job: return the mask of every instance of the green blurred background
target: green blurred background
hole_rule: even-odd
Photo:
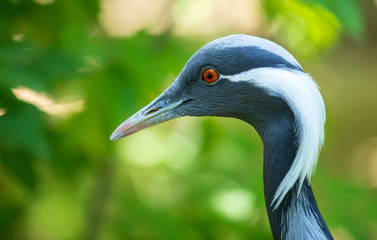
[[[150,101],[171,84],[191,55],[204,44],[218,37],[234,33],[257,35],[276,41],[293,53],[304,68],[320,85],[327,109],[326,140],[312,184],[322,213],[336,239],[377,239],[377,1],[333,0],[265,0],[97,0],[0,0],[0,239],[52,240],[69,239],[225,239],[272,239],[264,204],[262,174],[262,143],[253,128],[239,120],[219,118],[182,118],[148,129],[117,142],[109,142],[109,136],[120,123]]]

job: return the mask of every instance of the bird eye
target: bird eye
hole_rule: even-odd
[[[212,68],[208,68],[210,69],[206,69],[203,73],[203,77],[202,75],[203,80],[207,82],[208,83],[213,83],[219,78],[219,74],[218,73],[215,69]]]

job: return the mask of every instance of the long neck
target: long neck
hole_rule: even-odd
[[[296,155],[297,149],[294,126],[294,118],[292,112],[286,108],[282,111],[276,111],[273,117],[269,116],[273,121],[266,121],[253,124],[260,135],[264,145],[264,185],[265,201],[271,228],[274,239],[333,239],[320,213],[309,182],[306,179],[300,191],[297,184],[289,191],[281,203],[276,209],[271,204],[276,190],[291,166]]]

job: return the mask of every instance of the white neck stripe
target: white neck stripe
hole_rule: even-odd
[[[290,189],[299,181],[299,192],[306,177],[310,181],[311,174],[315,167],[318,159],[319,153],[324,141],[325,106],[317,85],[308,74],[295,70],[272,68],[257,68],[237,74],[222,77],[234,82],[246,81],[267,90],[272,95],[277,95],[284,99],[292,111],[295,117],[295,127],[296,135],[299,144],[296,156],[291,167],[277,189],[271,204],[276,209],[280,204]]]

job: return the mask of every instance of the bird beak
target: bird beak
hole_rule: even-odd
[[[116,129],[111,135],[110,140],[114,141],[127,136],[144,129],[157,124],[176,118],[183,116],[183,114],[179,113],[176,108],[188,100],[182,99],[172,102],[168,101],[169,98],[167,97],[165,92],[164,92],[152,102],[129,118],[120,125]]]

